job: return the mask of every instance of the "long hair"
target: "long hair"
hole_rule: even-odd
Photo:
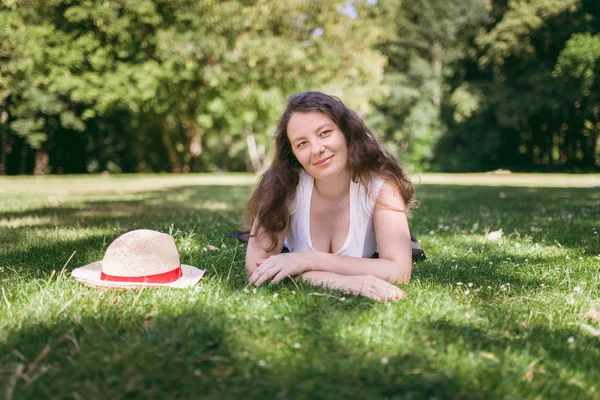
[[[246,213],[246,221],[251,227],[256,222],[253,236],[261,230],[271,239],[271,246],[265,250],[270,251],[277,247],[277,233],[282,231],[287,227],[290,217],[289,206],[294,199],[299,179],[299,173],[302,167],[294,155],[287,133],[287,125],[294,112],[320,112],[330,117],[344,134],[348,148],[348,166],[353,180],[369,188],[373,173],[393,183],[402,199],[405,207],[403,211],[410,215],[410,207],[416,204],[413,187],[409,179],[394,157],[380,145],[375,135],[366,125],[361,117],[354,111],[345,106],[339,98],[314,91],[296,93],[288,98],[287,106],[277,124],[275,135],[275,156],[270,167],[260,178],[258,185],[248,203]]]

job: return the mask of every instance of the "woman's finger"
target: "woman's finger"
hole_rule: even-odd
[[[261,285],[278,273],[280,271],[275,267],[273,267],[269,269],[264,271],[260,277],[255,283],[256,287]]]
[[[274,276],[270,283],[271,285],[280,283],[281,281],[287,277],[289,277],[289,275],[282,270]]]
[[[264,273],[267,269],[265,267],[266,267],[263,263],[263,267],[255,269],[254,271],[249,278],[249,283],[253,284],[258,280],[259,280]]]
[[[406,294],[395,286],[390,283],[386,282],[382,282],[378,285],[376,285],[376,292],[379,297],[384,301],[389,300],[393,300],[398,301],[406,295]]]
[[[254,283],[258,278],[259,274],[255,271],[249,276],[248,281],[250,284],[254,284]]]
[[[266,263],[270,259],[265,259],[257,262],[256,263],[258,266],[249,277],[249,283],[253,284],[255,282],[261,277],[264,272],[265,271],[269,269],[269,265],[270,264]]]

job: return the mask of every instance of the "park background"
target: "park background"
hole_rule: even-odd
[[[600,390],[600,203],[599,144],[600,0],[229,1],[187,0],[0,0],[0,174],[44,176],[0,176],[0,399],[200,398],[209,399],[599,399]],[[248,287],[244,264],[245,244],[226,234],[240,228],[244,207],[261,170],[269,164],[275,122],[292,92],[317,89],[338,96],[360,113],[410,172],[420,204],[409,223],[428,259],[415,263],[406,299],[382,303],[289,279],[276,286]],[[142,228],[168,233],[174,238],[182,263],[207,270],[199,285],[190,289],[105,291],[88,288],[69,276],[73,269],[102,259],[109,244],[123,233]]]
[[[0,174],[66,174],[75,173],[261,171],[270,162],[274,125],[290,93],[315,89],[339,96],[347,105],[359,111],[395,155],[416,171],[469,172],[502,169],[514,171],[592,172],[600,170],[600,3],[596,0],[494,0],[406,1],[384,0],[301,1],[123,0],[87,1],[56,0],[3,0],[0,9]]]

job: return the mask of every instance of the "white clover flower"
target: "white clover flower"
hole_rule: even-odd
[[[457,286],[461,286],[464,284],[461,282],[457,282],[456,284]]]
[[[257,360],[259,361],[257,362],[259,366],[264,367],[268,366],[267,365],[266,361],[262,359],[259,359],[261,360]]]
[[[387,357],[382,357],[380,361],[382,365],[388,364],[389,360]]]
[[[568,343],[574,343],[575,339],[573,336],[570,336],[568,339]]]
[[[465,290],[464,294],[467,295],[470,293],[470,290],[466,289],[468,290]]]

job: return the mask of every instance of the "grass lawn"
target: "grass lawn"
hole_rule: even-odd
[[[248,288],[245,283],[244,246],[223,234],[236,228],[255,179],[249,175],[155,175],[0,178],[0,399],[90,398],[325,399],[448,399],[579,399],[600,399],[600,176],[549,176],[512,174],[499,181],[496,176],[423,176],[416,195],[422,203],[410,223],[429,259],[414,266],[412,283],[404,288],[410,295],[401,302],[381,303],[289,281],[275,287]],[[99,291],[84,286],[69,277],[71,269],[101,259],[108,244],[123,232],[143,227],[173,234],[183,263],[208,269],[199,286],[191,289],[148,289],[137,291]],[[487,233],[503,229],[501,241],[488,240]]]

